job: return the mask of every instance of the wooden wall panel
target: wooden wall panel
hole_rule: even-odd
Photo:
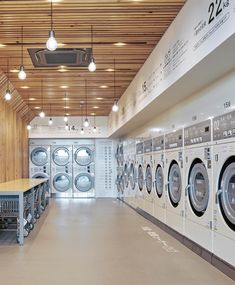
[[[22,119],[21,114],[16,112],[7,102],[4,102],[0,97],[0,162],[0,182],[8,181],[19,178],[28,177],[28,135],[26,127],[26,122]]]

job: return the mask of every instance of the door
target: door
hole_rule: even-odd
[[[148,164],[146,167],[146,172],[145,176],[146,180],[146,189],[149,195],[151,193],[152,189],[152,169],[150,165]]]
[[[173,163],[170,168],[168,178],[168,191],[171,203],[172,203],[173,207],[177,207],[180,201],[181,197],[182,188],[181,175],[180,169],[177,163]]]
[[[65,173],[58,173],[58,174],[54,176],[53,181],[53,185],[56,191],[60,192],[64,192],[68,191],[71,187],[71,180],[70,176]]]
[[[164,179],[163,170],[161,165],[159,165],[156,167],[155,176],[155,189],[158,197],[161,198],[163,193],[164,187]]]
[[[81,147],[76,150],[74,157],[76,163],[81,166],[87,166],[93,162],[94,156],[93,158],[93,153],[91,149],[87,147]]]
[[[56,149],[55,149],[53,153],[53,160],[55,164],[59,166],[63,166],[69,163],[70,159],[70,153],[68,149],[64,147],[60,147]]]
[[[90,191],[93,187],[94,183],[93,179],[91,175],[87,173],[82,173],[78,175],[77,175],[75,179],[75,186],[78,191],[82,192],[86,192]]]
[[[138,186],[140,191],[144,190],[143,189],[144,183],[144,178],[143,169],[142,165],[139,165],[138,170]]]
[[[48,156],[47,151],[46,149],[42,147],[37,147],[39,148],[35,148],[31,153],[31,160],[33,164],[37,166],[41,166],[45,165],[48,161]]]

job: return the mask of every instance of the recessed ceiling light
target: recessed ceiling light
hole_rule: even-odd
[[[101,88],[105,89],[109,87],[106,85],[101,85],[100,88]]]
[[[67,89],[69,87],[65,85],[61,86],[60,87],[60,88],[65,89]]]
[[[34,109],[41,109],[41,107],[34,107]]]
[[[34,101],[38,99],[35,98],[29,98],[30,101]]]
[[[65,97],[62,99],[68,101],[70,99],[67,97]]]
[[[97,106],[92,107],[95,109],[99,109],[99,107]]]
[[[3,47],[7,46],[4,44],[0,44],[0,48]]]
[[[58,43],[58,47],[62,47],[66,45],[65,43]]]
[[[70,114],[68,113],[64,114],[67,116],[70,116]]]
[[[113,45],[121,47],[124,46],[128,45],[127,44],[123,42],[116,42],[118,43],[114,43]]]
[[[113,68],[109,68],[104,71],[112,72],[115,70]]]
[[[91,116],[95,116],[97,114],[95,113],[90,113]]]
[[[29,89],[31,87],[27,86],[23,86],[20,88],[25,89]]]
[[[20,71],[17,69],[11,69],[10,72],[14,73],[18,73]]]
[[[60,72],[67,72],[68,70],[64,68],[61,68],[57,70]]]
[[[96,100],[103,100],[103,98],[101,97],[97,97]]]
[[[69,106],[65,106],[64,109],[69,109],[70,107]]]

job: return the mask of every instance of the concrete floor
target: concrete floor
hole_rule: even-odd
[[[26,240],[25,247],[19,247],[16,243],[2,242],[0,232],[0,284],[15,285],[40,285],[44,284],[57,285],[71,285],[75,284],[94,285],[166,285],[171,284],[178,285],[231,285],[235,283],[230,279],[148,221],[120,202],[111,199],[85,200],[74,200],[58,199],[52,201],[48,210],[37,224],[35,229]]]

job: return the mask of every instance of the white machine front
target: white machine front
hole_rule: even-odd
[[[30,161],[30,178],[49,178],[50,176],[50,146],[47,145],[43,146],[35,145],[32,143],[34,142],[30,143],[30,155],[29,153]]]
[[[144,193],[143,195],[144,187],[144,166],[143,147],[143,142],[138,142],[136,145],[136,158],[137,176],[137,187],[136,206],[142,209],[144,209]]]
[[[185,160],[184,169],[185,171],[184,176],[186,181],[185,196],[185,236],[192,240],[206,249],[212,252],[212,230],[213,208],[213,197],[212,162],[212,131],[211,120],[208,120],[201,123],[188,127],[184,130]]]
[[[215,255],[232,265],[235,266],[235,253],[234,255],[235,247],[235,112],[234,112],[214,118],[213,123],[214,156],[214,169],[213,173],[214,181],[214,188],[216,192],[216,196],[214,208],[214,247],[213,251]]]
[[[52,196],[59,197],[72,197],[72,146],[60,145],[57,146],[52,146],[51,149],[51,158],[52,164],[51,162],[52,174]]]
[[[154,217],[158,219],[160,221],[164,223],[166,222],[166,202],[165,179],[166,175],[165,171],[164,152],[164,136],[159,136],[161,137],[154,138],[153,141],[153,167],[154,165],[153,171],[154,179],[153,177],[154,183]]]
[[[183,174],[183,129],[175,132],[165,135],[165,151],[166,171],[167,175],[166,180],[167,201],[166,216],[166,223],[168,226],[182,234],[183,234],[184,230],[184,202],[183,183],[184,179]]]
[[[154,204],[153,181],[153,168],[152,149],[152,139],[150,139],[145,141],[144,142],[144,177],[145,175],[144,184],[143,194],[144,196],[144,212],[145,210],[148,214],[153,215],[154,211]]]
[[[73,196],[75,197],[79,197],[88,198],[95,197],[95,169],[94,165],[95,147],[93,142],[85,144],[84,145],[84,141],[83,144],[78,143],[78,145],[73,146]]]

